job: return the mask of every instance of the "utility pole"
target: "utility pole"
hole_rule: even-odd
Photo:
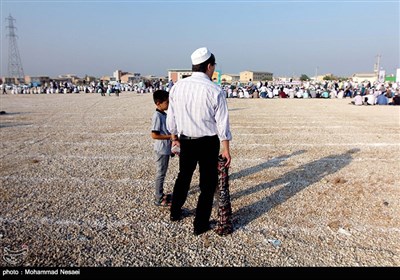
[[[377,62],[375,64],[374,71],[377,76],[379,76],[380,66],[380,61],[381,55],[379,54],[375,57],[377,58]]]
[[[8,25],[5,27],[9,30],[8,31],[7,37],[9,37],[8,62],[8,76],[11,78],[15,78],[17,79],[19,83],[24,82],[24,73],[20,56],[17,44],[17,36],[15,32],[16,28],[14,24],[15,19],[10,15],[5,19],[8,20]]]

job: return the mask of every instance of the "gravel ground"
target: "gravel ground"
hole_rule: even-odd
[[[274,266],[400,266],[400,108],[392,106],[352,106],[349,99],[273,99],[228,99],[233,139],[231,143],[232,164],[230,170],[230,187],[234,224],[234,233],[222,238],[212,231],[194,237],[192,224],[198,195],[198,171],[195,172],[187,202],[184,206],[185,218],[178,222],[169,222],[169,209],[153,206],[154,181],[153,142],[150,136],[151,117],[155,108],[150,94],[123,92],[119,97],[93,94],[25,95],[1,95],[1,110],[7,113],[0,116],[1,147],[0,192],[0,265],[10,267],[18,266],[113,267],[147,267]],[[177,157],[171,159],[165,189],[171,192],[178,170]],[[216,220],[216,206],[211,219]]]

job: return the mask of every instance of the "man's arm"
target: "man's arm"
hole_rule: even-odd
[[[229,140],[224,140],[222,141],[221,141],[223,148],[222,153],[222,157],[226,158],[227,160],[226,164],[224,165],[227,167],[229,167],[231,162],[231,158],[229,144]]]

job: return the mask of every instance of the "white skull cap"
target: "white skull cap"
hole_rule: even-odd
[[[208,49],[207,47],[202,47],[197,49],[191,54],[192,65],[196,65],[200,64],[204,62],[211,57],[212,54],[211,53]]]

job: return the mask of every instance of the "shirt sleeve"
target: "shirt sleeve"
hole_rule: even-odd
[[[158,115],[158,113],[154,113],[152,119],[152,124],[151,131],[154,132],[160,132],[161,130],[161,121]]]
[[[169,96],[169,103],[168,112],[167,116],[166,121],[167,130],[172,134],[176,135],[178,134],[177,127],[175,119],[175,115],[174,108],[176,106],[175,104],[175,100],[173,95],[173,91],[174,87],[172,87]]]
[[[217,104],[215,117],[217,125],[218,135],[220,141],[226,140],[230,140],[233,138],[232,137],[230,129],[229,116],[227,103],[225,95],[223,91],[222,91],[218,94],[217,99]]]

